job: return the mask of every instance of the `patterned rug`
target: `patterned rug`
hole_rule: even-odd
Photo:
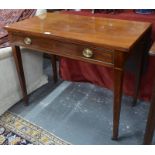
[[[61,139],[38,126],[33,124],[22,118],[8,111],[1,116],[0,117],[0,145],[65,145],[70,144]]]

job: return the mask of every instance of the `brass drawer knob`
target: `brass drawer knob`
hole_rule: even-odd
[[[83,50],[83,56],[87,58],[91,58],[93,55],[93,51],[87,48]]]
[[[27,37],[24,39],[24,43],[27,45],[30,45],[32,42],[31,38]]]

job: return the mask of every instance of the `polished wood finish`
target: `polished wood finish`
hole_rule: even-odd
[[[13,55],[15,62],[18,75],[22,92],[24,101],[25,101],[24,104],[27,105],[28,105],[28,98],[27,93],[26,84],[23,68],[21,55],[20,50],[21,49],[17,46],[12,46]]]
[[[123,87],[122,89],[123,83],[123,77],[124,71],[116,68],[114,68],[114,98],[113,113],[113,134],[112,138],[113,140],[117,140],[118,138],[119,123],[120,117],[121,105],[122,93],[123,89],[122,91]]]
[[[119,120],[120,118],[121,104],[122,95],[123,87],[123,82],[124,66],[127,55],[125,55],[120,51],[115,51],[114,62],[114,69],[113,67],[114,71],[114,97],[113,114],[113,134],[112,138],[113,140],[117,140],[118,138]]]
[[[117,139],[121,106],[122,90],[123,81],[124,67],[130,56],[135,52],[136,47],[143,43],[144,37],[145,39],[151,29],[151,24],[144,22],[139,22],[123,20],[110,19],[95,17],[88,17],[84,16],[74,15],[55,13],[48,13],[40,16],[41,17],[36,17],[13,24],[12,24],[5,28],[9,31],[10,42],[12,46],[24,46],[28,48],[37,49],[49,54],[67,57],[73,59],[91,63],[105,66],[113,68],[115,76],[114,77],[114,105],[113,112],[114,110],[113,119],[113,139]],[[52,65],[56,66],[55,58],[51,57],[55,64]],[[21,61],[19,56],[16,61]],[[143,44],[147,47],[147,42]],[[144,50],[139,52],[143,54]],[[140,75],[137,80],[140,81]],[[27,96],[24,93],[23,96]],[[56,71],[53,72],[56,74]],[[16,62],[17,64],[20,62]]]
[[[76,15],[65,14],[59,13],[48,13],[44,15],[42,15],[39,17],[35,17],[13,24],[12,24],[7,28],[9,32],[26,32],[26,35],[30,35],[34,34],[37,37],[41,36],[42,37],[49,38],[61,41],[63,41],[71,43],[79,43],[87,46],[92,45],[106,47],[108,47],[112,49],[124,51],[128,52],[129,49],[133,47],[135,43],[139,40],[143,33],[151,26],[150,23],[144,22],[139,22],[124,20],[113,19],[98,17],[91,17]],[[48,35],[47,32],[51,32]]]
[[[14,33],[13,31],[11,38],[13,44],[21,46],[24,46],[28,48],[40,50],[43,51],[45,51],[50,54],[52,50],[52,53],[57,55],[66,57],[74,59],[81,60],[88,62],[95,63],[93,64],[108,65],[113,65],[113,50],[111,50],[101,47],[97,47],[89,45],[81,45],[74,43],[62,42],[58,40],[48,39],[46,39],[42,37],[38,37],[34,35],[30,34],[31,38],[31,44],[25,44],[24,39],[28,37],[30,35],[20,32],[18,32]],[[90,49],[93,51],[93,57],[90,59],[87,58],[83,56],[83,50],[87,48]]]

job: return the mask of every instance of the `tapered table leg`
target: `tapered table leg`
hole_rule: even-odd
[[[137,101],[138,96],[140,88],[141,80],[142,75],[144,70],[144,66],[147,61],[148,52],[151,44],[151,28],[150,30],[149,28],[148,33],[145,34],[146,36],[142,38],[142,39],[141,43],[140,43],[135,51],[137,51],[138,54],[137,59],[138,60],[136,60],[138,64],[137,63],[136,69],[137,67],[136,71],[136,75],[135,73],[136,76],[135,85],[135,90],[133,98],[133,102],[132,105],[135,106]]]
[[[139,93],[141,81],[142,74],[143,72],[143,66],[144,68],[143,63],[144,57],[143,59],[143,54],[140,55],[140,53],[137,61],[138,61],[138,62],[135,75],[135,86],[133,99],[132,106],[135,106],[137,102],[137,100]]]
[[[114,71],[114,98],[113,113],[113,135],[112,139],[115,140],[117,140],[118,139],[119,125],[120,114],[121,106],[122,93],[123,87],[123,75],[124,71],[120,69],[115,68]]]
[[[22,91],[23,98],[25,106],[26,105],[28,105],[28,98],[26,86],[26,84],[23,68],[22,60],[21,56],[20,47],[16,46],[12,46],[13,56],[15,61],[17,73],[18,73],[19,80]]]
[[[53,76],[54,83],[56,83],[58,81],[57,70],[56,56],[57,55],[50,55],[51,57],[51,62],[52,66]]]
[[[148,145],[152,143],[153,136],[155,128],[155,84],[154,82],[153,94],[150,107],[148,117],[146,128],[144,138],[143,144]]]

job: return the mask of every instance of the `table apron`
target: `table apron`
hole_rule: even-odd
[[[22,46],[28,48],[37,50],[41,51],[45,53],[52,54],[69,58],[82,61],[105,66],[112,67],[114,66],[114,50],[110,50],[102,47],[97,47],[93,45],[92,46],[90,45],[77,44],[73,43],[65,42],[60,41],[49,38],[37,37],[32,35],[20,34],[17,33],[13,34],[9,34],[10,43],[11,45]],[[85,50],[88,49],[92,51],[92,56],[90,57],[85,57],[83,53],[84,49]],[[26,44],[24,40],[25,38],[29,38],[31,41],[31,43]]]

